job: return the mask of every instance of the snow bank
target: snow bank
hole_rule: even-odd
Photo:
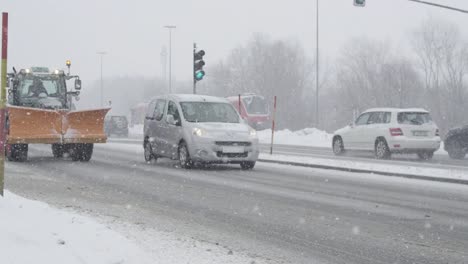
[[[51,208],[46,204],[22,198],[7,191],[4,198],[0,197],[0,234],[1,262],[10,264],[49,263],[47,264],[64,263],[70,264],[77,263],[153,263],[147,255],[134,244],[121,235],[98,223],[89,218]]]
[[[274,144],[289,145],[295,145],[317,147],[331,147],[331,143],[333,135],[321,130],[314,128],[305,128],[294,132],[287,129],[278,131],[275,131],[274,140]],[[266,129],[268,130],[258,131],[258,135],[260,143],[267,144],[271,144],[271,129]]]
[[[344,160],[328,158],[305,157],[289,155],[270,155],[261,153],[259,159],[265,160],[287,162],[309,164],[316,165],[331,166],[340,168],[365,170],[412,175],[424,177],[430,177],[450,179],[463,180],[468,181],[468,171],[465,167],[459,166],[445,165],[440,168],[393,164],[390,163],[386,164],[361,161]]]

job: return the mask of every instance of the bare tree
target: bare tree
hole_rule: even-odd
[[[439,20],[429,19],[421,24],[418,29],[414,31],[412,43],[414,50],[417,55],[419,64],[424,77],[427,100],[437,122],[444,129],[464,123],[468,122],[466,115],[468,108],[466,103],[467,93],[468,57],[468,44],[462,38],[458,28],[454,25],[448,22]]]
[[[336,80],[336,87],[334,93],[334,97],[336,106],[328,111],[336,116],[332,117],[336,122],[335,127],[331,123],[329,129],[339,127],[347,123],[353,118],[355,114],[372,107],[410,107],[423,106],[423,100],[419,95],[421,92],[421,86],[418,74],[411,62],[403,57],[396,55],[388,43],[355,38],[350,40],[348,45],[343,48],[341,55],[337,61]]]
[[[214,70],[210,80],[210,93],[226,96],[250,92],[259,94],[271,99],[274,95],[278,96],[278,126],[283,128],[298,129],[312,123],[313,112],[308,95],[308,90],[313,79],[313,65],[300,45],[294,41],[273,40],[262,34],[255,34],[245,46],[234,49],[226,60],[217,64],[218,69]]]

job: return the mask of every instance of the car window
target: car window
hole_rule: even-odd
[[[162,120],[163,117],[166,104],[166,100],[160,99],[159,98],[156,102],[156,104],[154,110],[153,117],[158,121]]]
[[[383,123],[383,112],[372,112],[368,120],[367,124],[379,124]]]
[[[175,121],[177,122],[180,121],[180,117],[179,112],[177,106],[174,102],[170,101],[168,105],[167,114],[167,116],[171,115],[173,116]]]
[[[366,125],[368,122],[370,115],[370,113],[365,113],[363,114],[359,117],[358,118],[355,123],[358,126],[362,125]]]
[[[420,125],[432,122],[432,119],[429,113],[421,112],[400,112],[402,113],[398,113],[398,118],[397,116],[398,122],[399,124],[403,124]]]

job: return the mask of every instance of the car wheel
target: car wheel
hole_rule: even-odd
[[[391,154],[388,146],[386,141],[383,139],[379,139],[376,141],[375,148],[375,157],[378,159],[389,159],[391,156]]]
[[[254,168],[256,163],[255,161],[249,161],[245,162],[241,162],[240,165],[242,170],[250,170]]]
[[[144,157],[146,162],[154,162],[156,161],[156,157],[153,152],[151,145],[149,142],[145,142],[144,147]]]
[[[450,158],[455,159],[463,159],[465,158],[466,154],[463,150],[461,146],[458,146],[454,144],[451,144],[447,149],[447,151],[449,155]]]
[[[344,146],[343,141],[341,137],[335,137],[333,141],[333,151],[335,155],[342,155],[344,152]]]
[[[187,146],[185,142],[181,142],[178,149],[179,162],[181,167],[186,169],[190,169],[192,166],[192,162],[190,158],[189,152]]]
[[[417,153],[417,154],[419,158],[419,159],[424,160],[431,160],[433,158],[434,154],[434,152],[432,151],[425,151],[423,152]]]

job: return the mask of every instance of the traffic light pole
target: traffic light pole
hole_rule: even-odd
[[[193,59],[194,57],[193,66],[193,73],[195,73],[195,61],[196,47],[196,43],[193,43]],[[193,74],[193,94],[196,94],[196,81],[197,83],[195,76],[195,74]]]

